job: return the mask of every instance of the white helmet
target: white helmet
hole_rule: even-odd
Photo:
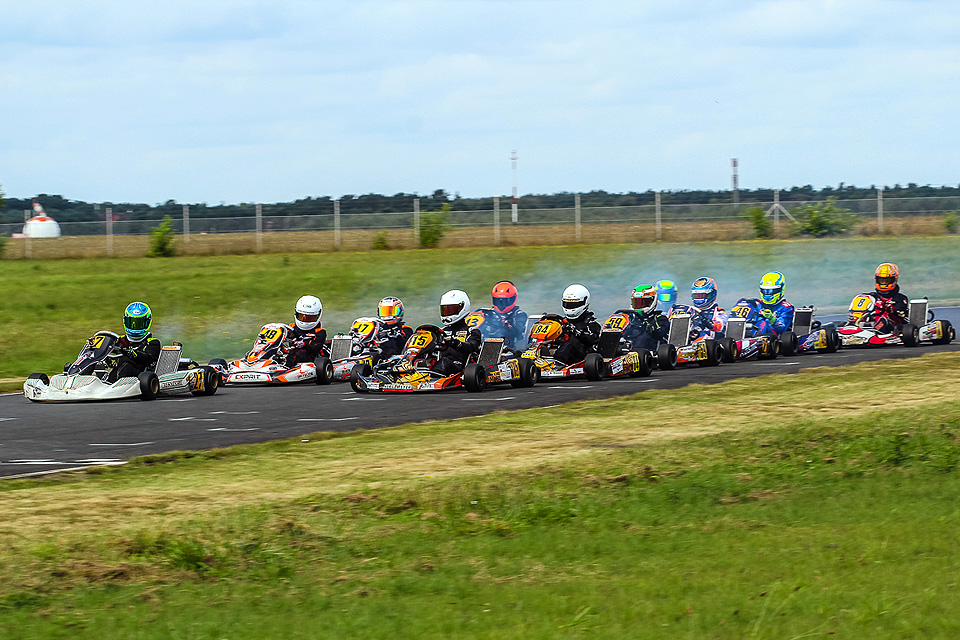
[[[440,305],[440,314],[443,324],[450,325],[463,318],[471,312],[471,303],[467,294],[461,290],[450,290],[441,296]]]
[[[589,301],[590,295],[588,289],[584,286],[580,284],[571,284],[563,291],[562,302],[563,310],[566,317],[572,320],[580,317],[589,307]]]
[[[305,331],[311,330],[315,328],[319,325],[322,314],[322,303],[320,299],[315,296],[309,295],[305,295],[299,298],[295,306],[295,321],[298,328]]]

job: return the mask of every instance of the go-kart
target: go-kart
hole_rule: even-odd
[[[250,351],[242,358],[228,362],[222,359],[211,360],[210,365],[221,367],[227,384],[274,384],[312,381],[318,384],[329,384],[333,379],[333,368],[330,358],[322,354],[312,362],[302,363],[289,366],[285,364],[289,348],[290,326],[283,323],[268,323],[261,328]]]
[[[379,319],[371,317],[362,317],[355,320],[347,334],[338,334],[331,339],[329,351],[332,364],[332,380],[339,381],[348,380],[354,368],[358,365],[366,364],[372,366],[380,359],[381,353],[377,340],[380,323]]]
[[[948,320],[935,320],[933,311],[928,309],[928,300],[925,298],[910,300],[907,322],[901,326],[889,301],[873,294],[867,293],[856,296],[852,301],[850,307],[850,320],[837,328],[843,347],[867,346],[901,345],[912,347],[924,342],[935,344],[949,344],[955,337],[955,329]],[[898,330],[881,332],[875,326],[879,319],[885,319],[891,324]]]
[[[468,362],[463,371],[445,375],[432,369],[441,357],[441,349],[444,339],[442,330],[438,326],[426,324],[418,327],[406,342],[402,353],[374,365],[364,363],[355,365],[350,376],[350,384],[354,391],[362,393],[371,391],[388,392],[415,392],[442,391],[461,388],[474,392],[482,391],[486,385],[486,369],[475,362]]]
[[[561,316],[553,314],[543,314],[533,325],[530,331],[530,344],[520,356],[521,360],[529,360],[539,369],[541,378],[560,379],[583,376],[592,381],[602,380],[606,365],[603,358],[599,353],[593,352],[587,353],[584,360],[576,363],[566,364],[555,359],[554,355],[560,345],[570,339],[566,331],[567,319]]]
[[[609,377],[617,377],[625,375],[632,377],[649,376],[655,364],[655,352],[634,345],[634,341],[627,338],[633,335],[631,331],[632,323],[636,312],[631,310],[618,310],[604,321],[597,345],[597,351],[604,360],[604,376]]]
[[[508,324],[505,319],[504,315],[490,308],[478,308],[466,316],[465,321],[469,327],[479,330],[484,341],[491,338],[503,338],[507,348],[518,351],[522,350],[523,346],[522,341],[528,334],[527,327],[520,327],[519,331]],[[517,337],[520,333],[524,337]]]
[[[733,341],[695,336],[700,332],[692,328],[693,320],[697,315],[697,310],[686,305],[674,305],[669,313],[670,325],[667,342],[658,347],[656,363],[659,369],[671,369],[677,366],[695,363],[699,366],[717,366],[726,357],[729,361],[729,353],[737,348]]]
[[[478,308],[465,317],[467,325],[480,331],[482,338],[481,349],[477,359],[477,364],[485,369],[487,385],[505,382],[516,388],[533,386],[540,380],[540,370],[531,360],[519,358],[519,352],[510,348],[510,341],[505,335],[506,331],[502,321],[502,316],[491,309]]]
[[[180,343],[162,347],[159,359],[154,369],[141,372],[138,376],[122,377],[113,382],[107,381],[122,353],[119,347],[119,335],[109,331],[99,331],[88,339],[74,362],[66,366],[63,373],[50,377],[42,373],[32,373],[24,383],[24,396],[34,402],[56,401],[87,401],[108,400],[138,397],[143,400],[152,400],[161,395],[172,395],[190,392],[199,396],[216,394],[221,382],[221,374],[216,367],[202,366],[189,359],[181,358],[182,347]]]
[[[791,329],[776,334],[771,324],[762,314],[762,301],[756,298],[742,298],[733,307],[725,329],[725,337],[736,342],[737,355],[727,360],[744,359],[757,355],[759,359],[771,359],[776,357],[776,350],[780,355],[791,356],[805,351],[834,352],[840,347],[840,340],[836,329],[832,324],[824,325],[814,319],[815,308],[811,306],[797,308],[794,312],[794,320]],[[756,344],[761,341],[766,342],[775,341],[779,343],[776,347],[768,344]]]

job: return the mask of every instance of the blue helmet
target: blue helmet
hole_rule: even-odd
[[[124,328],[127,338],[133,342],[138,342],[143,340],[147,335],[152,322],[152,312],[150,308],[147,304],[138,301],[129,304],[124,311]]]
[[[713,279],[708,277],[699,277],[693,284],[691,288],[691,297],[695,308],[702,309],[706,309],[713,305],[717,298],[717,288]]]
[[[664,308],[672,306],[676,301],[678,297],[678,290],[674,282],[669,280],[661,280],[656,283],[658,306]]]

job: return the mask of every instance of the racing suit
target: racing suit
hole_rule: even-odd
[[[289,325],[292,330],[288,335],[289,349],[285,365],[289,367],[304,363],[312,362],[321,354],[326,355],[325,347],[326,337],[326,330],[318,326],[309,330],[302,330],[293,323]]]
[[[669,321],[665,315],[659,311],[655,311],[642,315],[631,309],[616,312],[626,314],[630,321],[623,333],[623,338],[630,341],[634,350],[642,349],[656,351],[660,344],[665,343],[669,332]]]
[[[106,382],[112,383],[123,377],[136,377],[142,372],[155,367],[159,359],[161,351],[161,342],[157,339],[152,337],[152,333],[147,333],[144,339],[138,342],[132,342],[123,334],[116,343],[123,353],[116,361],[116,364],[108,375]]]
[[[493,308],[487,321],[498,325],[503,329],[501,334],[506,340],[506,347],[513,350],[521,350],[525,348],[527,344],[527,340],[526,327],[528,319],[528,315],[518,307],[515,307],[507,313],[503,313]]]
[[[881,333],[899,332],[908,319],[909,311],[909,298],[901,292],[898,283],[892,291],[886,292],[875,291],[870,294],[874,296],[876,303],[873,314],[874,328]]]
[[[387,324],[381,321],[377,335],[377,344],[380,350],[380,359],[384,360],[388,358],[401,353],[408,339],[413,333],[413,329],[409,326],[399,322],[392,324]]]
[[[591,311],[586,311],[577,318],[564,323],[564,333],[568,338],[557,349],[553,357],[558,361],[565,364],[573,364],[584,360],[588,352],[593,351],[600,335],[601,328],[594,315]]]
[[[439,373],[449,375],[462,371],[465,367],[470,355],[480,350],[482,339],[479,329],[469,327],[465,319],[461,319],[442,329],[444,339],[439,358],[433,369]]]

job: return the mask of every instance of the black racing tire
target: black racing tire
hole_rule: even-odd
[[[222,383],[222,379],[221,372],[215,366],[207,365],[200,367],[203,371],[203,388],[190,392],[196,396],[211,396],[216,394]]]
[[[49,378],[46,374],[42,373],[33,373],[28,376],[27,380],[33,379],[41,381],[44,385],[49,385]]]
[[[363,363],[355,365],[351,371],[350,378],[350,385],[354,392],[361,393],[366,393],[369,391],[365,386],[361,386],[360,376],[369,377],[372,373],[372,369],[369,364]]]
[[[936,322],[940,324],[941,333],[943,337],[933,340],[934,344],[942,345],[951,343],[955,338],[955,330],[949,320],[937,320]]]
[[[657,368],[660,370],[674,370],[677,366],[677,351],[675,346],[671,344],[660,344],[657,350],[656,359]]]
[[[482,366],[476,363],[468,363],[465,368],[463,374],[463,383],[468,392],[482,392],[486,386],[486,369]]]
[[[603,378],[606,365],[601,355],[597,353],[588,353],[585,358],[583,367],[585,376],[589,381],[598,381]]]
[[[788,357],[795,355],[799,345],[797,335],[792,331],[788,330],[781,333],[779,337],[780,355]]]
[[[519,379],[510,381],[511,386],[515,388],[524,388],[536,386],[540,379],[540,369],[531,358],[518,358],[519,370]]]
[[[149,371],[143,371],[138,376],[140,391],[140,399],[146,401],[155,400],[159,393],[159,379],[155,372]]]
[[[332,362],[328,357],[320,355],[314,361],[316,369],[316,376],[314,380],[316,385],[329,385],[333,380],[333,367]]]
[[[769,348],[769,353],[765,355],[761,352],[758,356],[758,360],[772,360],[778,358],[780,345],[778,336],[774,333],[764,333],[759,336],[767,341]]]
[[[707,354],[706,358],[697,361],[698,366],[704,367],[709,366],[716,366],[720,364],[721,352],[719,343],[713,339],[705,339],[706,348]]]
[[[901,335],[904,346],[911,347],[916,347],[919,343],[919,328],[915,325],[908,323],[903,325]]]
[[[208,365],[214,367],[220,367],[226,369],[228,365],[227,361],[221,358],[218,358],[209,360]]]
[[[628,374],[629,377],[646,377],[651,374],[654,364],[653,353],[645,349],[643,349],[637,352],[639,357],[639,369]]]
[[[721,360],[725,363],[732,363],[736,361],[737,355],[737,346],[736,341],[731,338],[726,337],[719,340],[718,343],[721,349]]]

